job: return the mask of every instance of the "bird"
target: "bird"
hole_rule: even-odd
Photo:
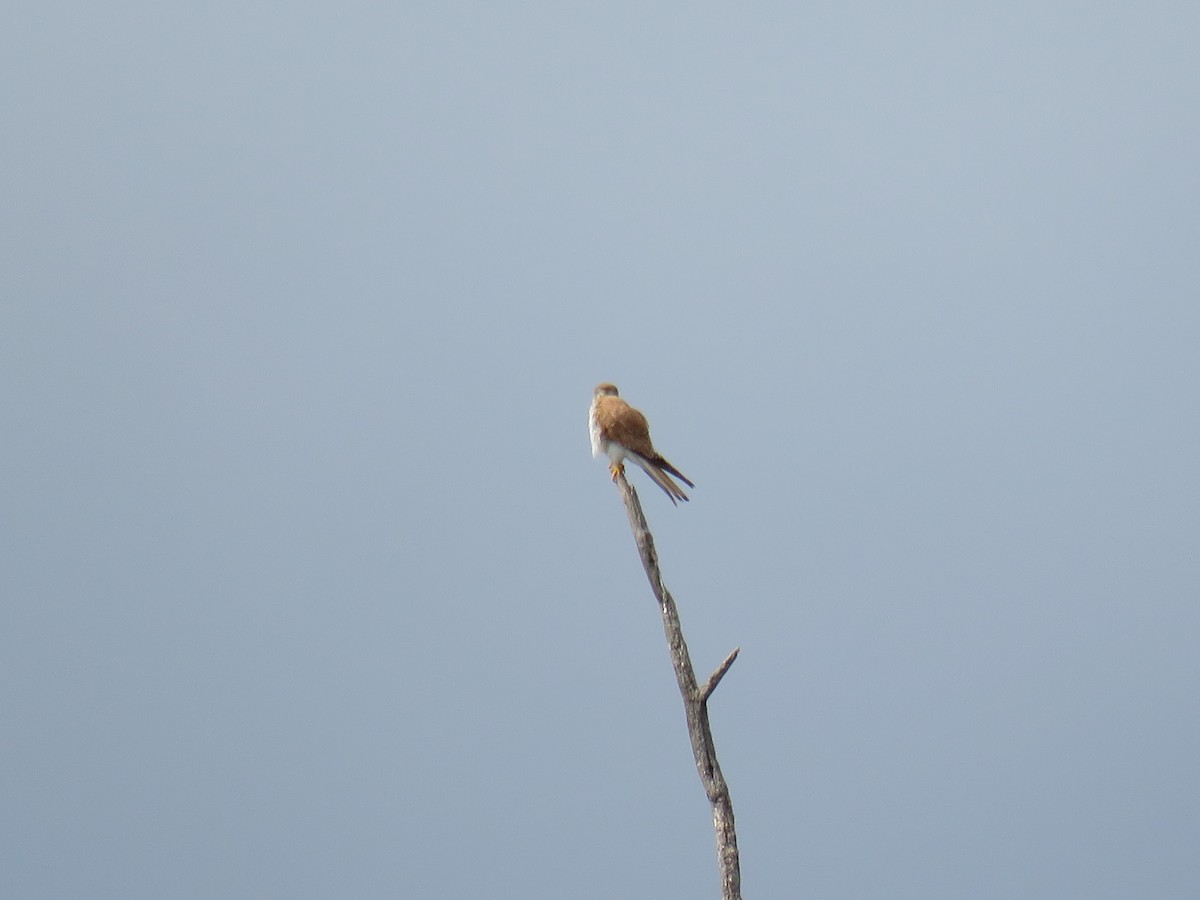
[[[603,382],[596,386],[589,414],[589,429],[594,458],[607,455],[614,482],[624,470],[623,460],[628,459],[640,466],[677,506],[678,500],[688,501],[688,496],[668,475],[673,475],[689,487],[695,487],[693,483],[653,448],[646,416],[619,397],[618,389],[613,383]]]

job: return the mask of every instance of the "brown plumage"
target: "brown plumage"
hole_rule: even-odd
[[[666,473],[675,476],[690,487],[694,487],[693,483],[655,450],[651,441],[648,423],[644,415],[619,397],[617,387],[610,383],[602,383],[595,388],[594,397],[589,416],[589,429],[595,456],[607,455],[614,478],[622,468],[623,460],[627,458],[639,465],[647,474],[675,502],[688,499],[687,495]]]

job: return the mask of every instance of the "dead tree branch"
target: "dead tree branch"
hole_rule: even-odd
[[[741,900],[739,860],[732,803],[728,787],[718,763],[709,720],[707,701],[738,655],[738,648],[732,651],[701,688],[698,684],[683,635],[675,602],[663,583],[654,542],[635,490],[621,472],[616,478],[643,566],[661,611],[665,635],[684,706],[689,736],[699,776],[712,809],[723,900]]]

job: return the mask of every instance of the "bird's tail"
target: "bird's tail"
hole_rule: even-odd
[[[660,455],[653,460],[660,468],[670,473],[682,481],[690,487],[695,488],[694,484],[676,468],[664,458]]]
[[[688,495],[662,470],[666,469],[680,478],[691,487],[695,486],[661,458],[654,460],[649,460],[637,454],[629,454],[630,458],[643,469],[650,478],[666,493],[673,503],[677,505],[678,500],[689,501]]]

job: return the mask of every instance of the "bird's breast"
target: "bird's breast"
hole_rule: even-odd
[[[597,415],[596,403],[594,401],[589,412],[589,431],[594,459],[605,453],[604,442],[601,435],[599,423]]]

